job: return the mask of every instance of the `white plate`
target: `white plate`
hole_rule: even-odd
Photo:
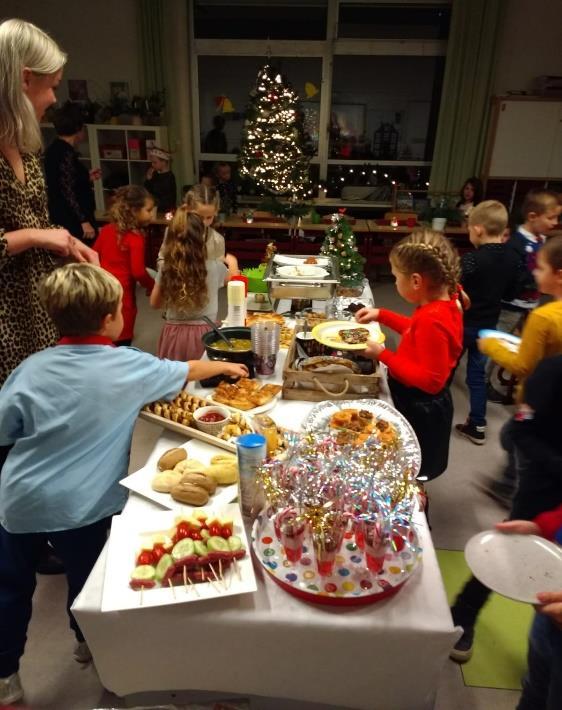
[[[248,416],[251,416],[269,411],[274,408],[281,397],[282,392],[279,392],[273,399],[266,403],[252,409],[246,410],[242,410],[214,400],[212,396],[207,396],[206,399],[212,402],[218,406],[223,406],[232,411],[241,413]]]
[[[176,511],[187,510],[197,510],[201,506],[190,506],[174,500],[170,494],[158,492],[152,489],[151,483],[158,471],[155,461],[149,461],[146,466],[128,476],[120,481],[121,485],[136,493],[157,503],[167,509]],[[196,440],[190,440],[180,446],[187,450],[189,459],[198,460],[205,464],[209,463],[211,457],[224,452],[218,448]],[[226,486],[218,486],[214,495],[210,497],[208,505],[212,506],[223,505],[231,502],[236,499],[238,492],[237,483]]]
[[[114,516],[109,540],[101,609],[103,612],[183,603],[253,592],[257,589],[249,545],[238,504],[232,504],[224,506],[209,508],[205,507],[204,511],[212,511],[220,517],[230,517],[234,520],[233,534],[239,536],[247,551],[246,556],[237,563],[241,579],[232,571],[226,572],[224,585],[205,583],[196,584],[197,593],[189,587],[160,588],[146,589],[142,592],[131,589],[129,585],[130,575],[135,567],[135,559],[142,545],[143,538],[157,534],[165,533],[174,527],[177,512],[168,511],[149,513],[144,512],[136,516]]]
[[[275,264],[290,266],[294,266],[304,264],[305,259],[301,258],[287,256],[281,255],[276,255],[273,260]],[[319,266],[324,267],[329,265],[330,261],[329,259],[325,257],[315,256],[316,261],[317,263],[313,266]]]
[[[290,266],[289,265],[277,267],[277,274],[283,277],[293,279],[316,279],[314,280],[322,279],[328,276],[329,272],[324,268],[314,265],[304,264]]]
[[[492,338],[499,340],[506,348],[512,352],[518,352],[521,342],[521,338],[512,334],[496,330],[484,329],[479,331],[478,336],[483,339]]]
[[[353,344],[349,344],[342,341],[339,336],[339,331],[362,328],[366,328],[370,332],[369,339],[374,340],[379,343],[383,343],[385,338],[378,323],[374,322],[366,324],[360,324],[354,321],[326,321],[315,326],[312,330],[312,334],[317,341],[324,345],[339,350],[358,351],[366,349],[366,343]]]
[[[562,591],[562,548],[543,538],[535,535],[508,534],[493,530],[479,533],[470,539],[465,548],[465,557],[468,565],[474,574],[481,582],[494,591],[509,598],[519,601],[537,604],[537,592]]]

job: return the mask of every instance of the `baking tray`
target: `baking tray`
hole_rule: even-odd
[[[271,299],[296,299],[327,300],[333,297],[340,282],[339,265],[334,257],[329,256],[329,265],[326,269],[331,273],[327,277],[320,279],[308,279],[300,278],[296,280],[279,276],[275,273],[277,265],[271,259],[268,263],[264,277],[264,281],[268,284],[268,292]],[[312,256],[315,258],[319,255],[289,255],[293,258],[305,259]]]

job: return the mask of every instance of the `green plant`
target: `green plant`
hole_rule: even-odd
[[[429,204],[419,213],[418,217],[420,222],[430,223],[435,218],[445,218],[449,222],[460,222],[460,216],[450,196],[442,194],[435,194],[431,196]]]

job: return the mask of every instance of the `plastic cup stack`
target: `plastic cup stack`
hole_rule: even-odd
[[[258,322],[251,325],[251,336],[252,350],[254,354],[254,364],[257,374],[262,375],[272,375],[275,369],[277,354],[279,352],[280,340],[280,326],[278,323],[262,322]]]

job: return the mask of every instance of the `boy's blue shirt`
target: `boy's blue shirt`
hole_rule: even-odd
[[[13,445],[0,475],[0,522],[7,531],[13,533],[47,532],[83,527],[120,511],[126,501],[127,491],[117,482],[127,474],[132,433],[139,410],[147,403],[161,398],[172,399],[182,388],[188,376],[188,363],[160,359],[133,348],[82,344],[51,347],[29,357],[13,371],[0,391],[0,445]]]

